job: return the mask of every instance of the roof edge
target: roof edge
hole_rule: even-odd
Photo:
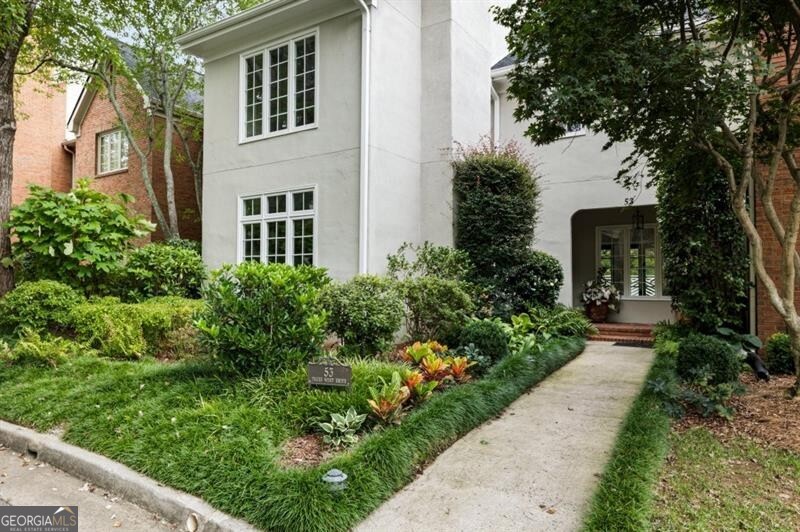
[[[208,25],[192,30],[177,37],[176,42],[185,50],[195,45],[205,41],[219,34],[224,33],[243,23],[267,18],[275,14],[291,8],[296,5],[308,3],[311,0],[267,0],[267,1],[241,12]]]

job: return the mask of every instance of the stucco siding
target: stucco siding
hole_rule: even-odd
[[[319,95],[316,128],[243,143],[239,142],[240,53],[234,53],[206,63],[205,108],[203,247],[205,260],[211,268],[238,261],[238,200],[240,196],[287,190],[309,185],[316,186],[317,263],[329,269],[332,276],[345,279],[357,273],[360,104],[360,15],[355,11],[319,23],[317,74]],[[283,37],[317,27],[313,25],[298,25],[264,33],[262,45]]]

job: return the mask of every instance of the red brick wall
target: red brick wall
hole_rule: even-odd
[[[80,134],[76,142],[75,179],[86,177],[91,178],[93,187],[108,194],[125,193],[136,198],[132,208],[153,222],[157,222],[141,176],[141,161],[132,149],[128,157],[128,168],[119,172],[99,176],[97,170],[97,142],[98,134],[117,128],[119,122],[111,104],[105,95],[98,93],[94,98],[80,127]],[[176,185],[176,201],[178,205],[179,215],[191,207],[197,212],[196,203],[194,199],[194,183],[189,165],[185,162],[177,162],[172,164]],[[134,91],[126,90],[123,86],[119,99],[127,110],[127,117],[134,130],[142,130],[145,117],[140,96]],[[165,186],[161,150],[157,148],[147,159],[147,164],[160,204],[166,215]],[[182,237],[199,240],[201,235],[199,215],[184,216],[179,220]],[[152,236],[152,240],[163,240],[162,232],[158,229]],[[146,151],[146,142],[142,139],[139,144]],[[180,145],[176,144],[174,150],[180,149]]]
[[[780,279],[780,266],[782,247],[774,235],[764,214],[761,202],[756,199],[755,208],[755,222],[763,241],[765,266],[771,278],[778,283]],[[757,335],[764,340],[774,333],[780,331],[785,331],[785,324],[771,304],[763,284],[759,281],[756,286],[756,311]],[[788,219],[789,208],[794,189],[788,170],[782,166],[779,170],[774,191],[773,202],[777,213],[784,222]],[[800,289],[795,288],[795,299],[800,302]]]
[[[12,191],[12,202],[17,205],[27,197],[27,185],[32,184],[51,187],[57,190],[66,191],[70,189],[71,181],[71,157],[61,145],[64,140],[66,121],[66,97],[63,89],[50,87],[33,79],[28,79],[23,82],[16,97],[17,128],[14,146],[13,161],[14,177]]]

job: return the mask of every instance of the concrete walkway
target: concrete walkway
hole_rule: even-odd
[[[0,506],[78,506],[79,530],[94,531],[164,532],[178,529],[154,515],[99,488],[95,489],[93,486],[48,465],[0,446]]]
[[[572,531],[580,528],[582,517],[612,450],[619,427],[632,402],[641,388],[654,357],[652,349],[615,346],[609,343],[589,342],[584,353],[513,403],[501,417],[471,432],[443,453],[414,481],[379,508],[358,527],[358,531],[528,531],[549,530]]]

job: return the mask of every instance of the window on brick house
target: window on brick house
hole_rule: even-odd
[[[129,148],[128,139],[122,130],[114,130],[114,131],[103,133],[98,136],[97,143],[97,174],[103,174],[117,171],[127,169]]]
[[[242,94],[240,116],[242,141],[258,139],[316,126],[317,106],[317,34],[307,34],[268,46],[261,50],[242,56],[241,66]]]
[[[295,265],[313,265],[316,245],[315,230],[315,193],[313,189],[302,189],[283,192],[244,197],[240,199],[239,212],[239,260],[283,263]]]

